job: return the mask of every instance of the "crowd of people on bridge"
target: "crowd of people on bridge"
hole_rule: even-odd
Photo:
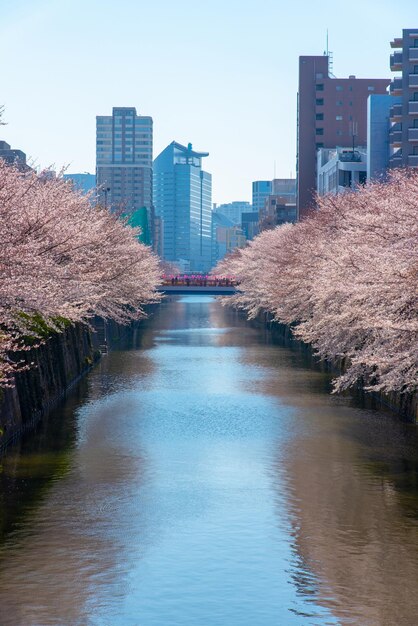
[[[235,276],[231,275],[222,275],[218,276],[198,274],[172,274],[168,275],[163,275],[162,280],[163,285],[182,286],[204,286],[217,287],[234,286],[237,284]]]

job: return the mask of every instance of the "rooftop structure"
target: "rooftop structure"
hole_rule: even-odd
[[[324,195],[330,193],[336,194],[341,193],[350,189],[354,190],[360,185],[365,185],[367,178],[367,153],[365,148],[358,148],[356,149],[339,147],[334,149],[327,149],[323,148],[318,151],[317,176],[317,189],[319,195]]]

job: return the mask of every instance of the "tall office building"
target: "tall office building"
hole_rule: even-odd
[[[317,150],[321,148],[335,148],[339,146],[366,145],[367,137],[367,99],[370,94],[384,94],[390,81],[386,79],[357,79],[354,75],[344,79],[335,78],[329,71],[329,56],[300,56],[299,61],[299,77],[297,135],[297,208],[299,220],[307,215],[314,206],[314,196],[316,188],[316,172]]]
[[[124,213],[134,216],[134,221],[141,224],[144,234],[143,240],[148,244],[146,232],[151,223],[152,213],[152,176],[153,122],[151,117],[138,115],[134,107],[114,107],[111,116],[96,116],[96,177],[100,202],[112,210],[119,210]]]
[[[155,214],[162,222],[162,255],[164,260],[176,263],[184,270],[195,272],[207,272],[211,267],[211,240],[212,220],[211,175],[202,170],[202,158],[208,156],[208,152],[198,152],[192,149],[192,143],[186,147],[174,141],[160,153],[154,162],[154,196]]]
[[[396,38],[391,42],[391,46],[395,51],[390,58],[390,67],[392,71],[401,72],[401,76],[394,78],[390,85],[390,95],[400,98],[400,101],[392,106],[390,117],[392,124],[389,137],[391,155],[389,161],[389,167],[409,166],[418,167],[418,28],[413,29],[403,29],[401,38]]]

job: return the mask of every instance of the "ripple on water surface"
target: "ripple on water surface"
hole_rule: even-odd
[[[302,354],[280,343],[265,328],[252,326],[208,296],[189,296],[167,300],[142,327],[138,347],[109,354],[67,401],[50,419],[47,429],[4,460],[0,481],[4,504],[14,515],[0,552],[0,625],[5,626],[89,625],[94,626],[252,626],[352,624],[368,626],[413,626],[418,607],[414,587],[418,572],[417,547],[416,431],[384,415],[349,406],[351,400],[331,398],[327,393],[328,375],[309,368]]]

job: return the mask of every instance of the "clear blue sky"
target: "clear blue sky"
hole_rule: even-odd
[[[0,29],[1,87],[0,103],[5,105],[7,126],[0,128],[0,136],[15,147],[24,150],[41,168],[53,164],[58,168],[68,164],[68,172],[95,171],[95,115],[109,115],[113,106],[135,106],[140,113],[153,116],[154,122],[154,157],[173,139],[211,153],[204,167],[213,174],[213,200],[218,203],[236,200],[251,200],[251,180],[273,178],[275,162],[277,178],[295,175],[296,103],[298,55],[323,54],[329,28],[329,47],[334,53],[334,72],[335,76],[389,77],[390,40],[405,28],[418,26],[418,0],[352,0],[348,2],[301,0],[210,0],[206,2],[181,0],[2,0]]]

